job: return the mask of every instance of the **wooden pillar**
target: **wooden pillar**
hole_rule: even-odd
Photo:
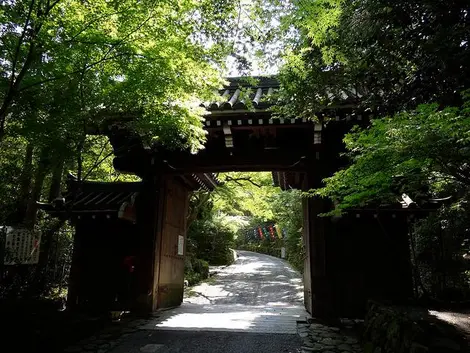
[[[308,236],[309,242],[311,294],[311,312],[312,316],[320,318],[331,318],[336,316],[332,290],[333,286],[333,278],[328,268],[333,264],[329,264],[330,258],[328,255],[327,223],[329,218],[319,217],[318,214],[325,212],[325,201],[318,198],[309,198],[306,203],[307,210]]]
[[[337,314],[335,307],[333,292],[333,277],[331,273],[331,258],[328,254],[328,237],[330,218],[326,217],[320,217],[317,215],[329,211],[330,203],[326,200],[316,197],[310,197],[303,200],[304,224],[304,243],[306,251],[305,271],[304,275],[305,295],[305,305],[308,311],[315,317],[325,319],[335,318]],[[321,173],[312,169],[305,179],[303,189],[310,189],[320,186]]]
[[[307,198],[302,198],[303,218],[303,242],[305,254],[304,257],[304,270],[303,274],[304,292],[304,304],[307,311],[311,314],[312,312],[312,288],[311,267],[310,244],[309,228],[310,224],[309,219],[309,203]]]
[[[164,236],[163,231],[163,225],[167,211],[167,204],[168,190],[166,186],[167,181],[167,177],[162,176],[159,181],[158,187],[159,189],[158,210],[157,215],[155,233],[154,253],[153,264],[153,270],[154,276],[152,282],[152,291],[153,295],[152,308],[152,312],[158,308],[159,282],[160,284],[160,274],[162,255],[162,245]]]
[[[142,311],[149,312],[154,310],[156,303],[156,295],[154,290],[155,270],[155,264],[158,253],[158,244],[157,237],[161,220],[161,215],[163,211],[161,203],[162,195],[162,176],[154,176],[152,177],[144,178],[142,191],[139,195],[137,202],[137,216],[138,232],[135,236],[139,237],[137,246],[136,271],[137,280],[136,287],[137,296],[136,298],[135,309]]]

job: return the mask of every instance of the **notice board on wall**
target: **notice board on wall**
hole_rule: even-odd
[[[4,265],[31,264],[37,264],[39,259],[40,242],[41,238],[39,232],[31,229],[11,227],[7,226],[0,226],[0,232],[4,232],[5,240],[5,252]]]

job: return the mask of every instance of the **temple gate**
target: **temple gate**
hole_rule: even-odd
[[[119,296],[123,278],[131,284],[133,290],[125,299],[132,309],[151,310],[178,305],[182,302],[187,209],[190,192],[201,187],[211,191],[219,184],[213,173],[231,171],[272,171],[275,184],[286,190],[292,188],[307,190],[320,186],[323,179],[343,166],[345,161],[340,158],[344,134],[355,124],[366,124],[374,112],[357,109],[357,96],[342,91],[335,106],[331,106],[318,113],[318,120],[273,118],[269,109],[279,85],[275,78],[258,77],[258,85],[249,85],[242,79],[230,79],[230,84],[221,91],[222,101],[203,104],[209,113],[204,123],[208,134],[205,149],[197,153],[144,148],[140,138],[119,121],[106,125],[93,133],[107,134],[115,151],[114,165],[117,170],[142,177],[141,183],[100,183],[73,181],[64,206],[43,205],[49,212],[72,219],[77,227],[69,297],[71,308],[79,306],[108,309]],[[405,299],[412,295],[411,274],[408,252],[408,218],[415,211],[400,204],[366,210],[353,210],[342,217],[318,217],[318,214],[331,210],[333,206],[329,201],[314,197],[303,199],[304,224],[303,235],[305,249],[304,292],[305,308],[315,317],[359,317],[364,315],[366,298]],[[126,258],[133,259],[134,270],[130,276],[119,277],[118,270]],[[97,286],[109,288],[98,295],[90,291]],[[115,198],[105,192],[110,193],[128,193]]]

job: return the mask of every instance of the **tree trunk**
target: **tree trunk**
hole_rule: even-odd
[[[48,282],[47,279],[47,269],[49,260],[50,250],[52,247],[52,240],[54,236],[62,227],[65,224],[66,220],[62,219],[58,219],[49,224],[49,226],[41,235],[41,247],[39,259],[38,263],[36,267],[33,282],[29,289],[29,295],[34,296],[42,294],[45,290]]]
[[[25,153],[25,157],[22,171],[20,179],[20,196],[24,197],[29,195],[31,183],[32,173],[33,168],[32,164],[33,160],[33,145],[30,143],[28,143]]]
[[[41,245],[39,259],[36,269],[36,273],[34,277],[34,282],[31,288],[31,294],[36,295],[42,293],[47,285],[47,277],[46,275],[54,236],[66,222],[62,219],[51,221],[41,235]],[[47,156],[49,151],[44,150],[42,154],[36,174],[35,182],[26,219],[27,224],[34,226],[36,220],[37,210],[36,202],[40,199],[42,189],[45,177],[50,169],[50,164]],[[64,166],[64,160],[63,156],[57,156],[52,167],[52,177],[47,200],[51,201],[57,197],[60,193],[62,177]]]
[[[49,165],[48,152],[45,148],[41,153],[40,159],[36,171],[34,180],[34,184],[32,189],[31,196],[29,199],[23,223],[28,227],[33,228],[36,222],[37,212],[38,211],[37,202],[41,197],[44,181],[47,174]]]
[[[19,192],[17,200],[17,204],[13,222],[18,223],[24,220],[26,211],[31,194],[31,185],[33,177],[33,148],[32,144],[28,144],[26,148],[24,161],[22,170],[19,182]]]
[[[57,160],[53,167],[52,174],[51,183],[49,191],[48,200],[50,202],[52,201],[59,196],[60,196],[61,185],[64,166],[64,158],[60,156]]]
[[[188,208],[187,223],[187,227],[189,227],[193,221],[194,222],[197,219],[202,209],[206,206],[210,199],[210,194],[208,193],[198,192],[196,196],[196,192],[194,196],[196,198]]]
[[[48,264],[53,243],[53,238],[57,231],[65,224],[65,220],[60,219],[53,222],[54,223],[49,223],[49,227],[41,234],[41,246],[38,264],[37,267],[37,277],[40,281],[38,290],[42,290],[44,275]],[[48,198],[49,202],[59,196],[60,192],[62,176],[64,164],[64,160],[62,156],[59,156],[54,164],[52,171],[52,178]]]

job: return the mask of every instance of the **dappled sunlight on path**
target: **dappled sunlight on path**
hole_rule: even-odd
[[[230,305],[215,305],[183,304],[181,307],[162,313],[158,320],[150,323],[142,328],[149,329],[154,329],[199,331],[225,331],[244,332],[271,333],[285,333],[296,334],[296,320],[305,320],[305,312],[303,308],[296,306],[277,306],[273,305],[272,307],[260,306]]]
[[[185,303],[206,304],[236,304],[269,306],[273,304],[290,306],[295,305],[303,307],[303,284],[299,273],[291,268],[285,261],[277,258],[245,251],[239,251],[239,259],[232,265],[220,270],[214,280],[199,285],[192,288],[192,295],[185,298]]]
[[[270,256],[244,251],[239,251],[239,256],[236,262],[230,266],[219,269],[218,274],[206,282],[191,288],[185,297],[183,305],[177,308],[160,312],[157,318],[146,325],[145,329],[220,331],[296,334],[296,320],[304,320],[307,315],[303,305],[303,285],[299,273],[294,270],[283,260]]]

